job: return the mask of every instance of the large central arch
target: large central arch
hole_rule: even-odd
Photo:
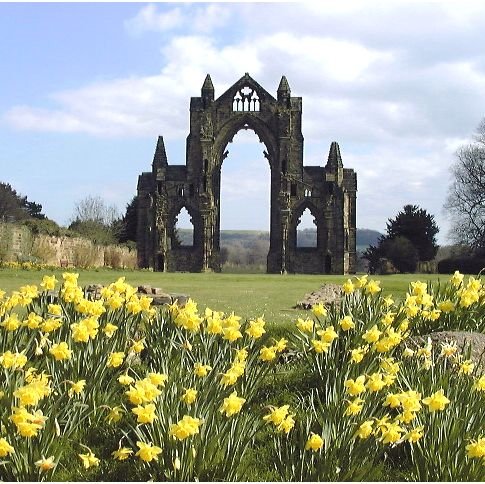
[[[302,101],[300,97],[292,97],[286,77],[282,77],[275,98],[246,74],[216,100],[211,77],[207,75],[201,90],[201,97],[192,97],[190,104],[190,132],[187,138],[186,165],[168,165],[163,139],[159,138],[151,172],[140,175],[138,186],[138,252],[140,265],[160,270],[220,271],[220,186],[221,166],[227,154],[227,145],[240,129],[252,129],[266,148],[264,154],[269,163],[271,175],[270,206],[270,247],[267,263],[267,271],[273,273],[285,272],[338,273],[355,272],[355,210],[356,176],[353,170],[344,169],[337,143],[332,143],[326,167],[303,167],[303,137],[301,129]],[[296,239],[293,235],[300,208],[310,204],[317,224],[319,242],[315,250],[303,252],[296,247]],[[171,247],[174,214],[182,206],[186,207],[194,223],[194,247]]]

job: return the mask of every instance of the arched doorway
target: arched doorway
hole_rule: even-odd
[[[220,259],[221,241],[220,237],[221,223],[221,175],[225,161],[228,157],[234,139],[241,133],[254,133],[259,141],[262,152],[261,157],[266,159],[257,160],[264,164],[266,171],[268,166],[270,170],[269,183],[269,218],[270,238],[265,265],[269,273],[269,256],[272,246],[276,246],[273,240],[274,227],[278,222],[274,220],[275,207],[278,203],[279,180],[274,167],[276,156],[275,140],[269,128],[263,121],[244,112],[238,112],[238,115],[230,119],[220,130],[214,141],[214,155],[211,173],[211,187],[214,198],[215,212],[212,245],[216,267],[220,271]],[[268,180],[267,173],[264,179]],[[268,194],[268,188],[264,191]]]
[[[225,150],[228,154],[221,165],[220,172],[214,174],[213,186],[216,200],[219,200],[218,213],[220,259],[222,272],[238,272],[242,270],[253,272],[266,272],[267,257],[269,250],[270,205],[270,171],[268,163],[263,154],[267,148],[258,138],[254,131],[248,128],[239,130],[228,144]]]

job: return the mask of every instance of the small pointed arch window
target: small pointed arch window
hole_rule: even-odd
[[[315,248],[318,246],[317,227],[317,223],[315,218],[309,208],[306,208],[303,212],[301,216],[298,221],[296,229],[296,248]]]
[[[194,228],[192,219],[186,208],[187,207],[182,207],[179,212],[176,216],[174,220],[172,238],[172,248],[183,247],[192,247],[194,244]]]

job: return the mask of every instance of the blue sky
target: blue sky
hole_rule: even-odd
[[[11,183],[18,191],[43,205],[46,214],[61,224],[68,224],[76,202],[89,195],[99,195],[122,212],[135,193],[138,174],[150,169],[157,136],[164,135],[170,164],[184,163],[190,96],[198,96],[206,73],[210,73],[218,96],[247,71],[269,91],[275,93],[282,73],[286,75],[294,95],[303,97],[303,134],[305,138],[305,165],[324,164],[332,140],[340,143],[344,165],[358,171],[358,226],[384,231],[387,218],[394,216],[406,203],[417,203],[435,216],[441,229],[439,240],[445,244],[448,223],[442,208],[450,180],[449,169],[457,146],[468,142],[485,113],[485,6],[481,1],[455,2],[394,1],[388,2],[351,0],[342,2],[284,3],[202,3],[192,4],[168,3],[0,4],[0,58],[2,67],[0,97],[0,180]],[[230,153],[222,168],[222,228],[269,230],[269,168],[255,134],[239,133],[229,148]]]

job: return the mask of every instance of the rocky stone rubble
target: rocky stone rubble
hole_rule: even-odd
[[[343,296],[343,292],[341,286],[337,284],[328,283],[323,285],[317,290],[312,292],[305,295],[303,299],[297,302],[295,308],[302,309],[311,309],[315,304],[322,303],[325,305],[330,305],[334,303],[338,304]]]
[[[172,304],[176,300],[178,300],[178,304],[182,306],[186,303],[190,296],[183,294],[171,293],[167,293],[162,289],[157,287],[153,287],[149,285],[140,285],[137,289],[137,296],[150,296],[153,300],[152,304],[155,305]],[[86,292],[91,295],[95,299],[99,299],[101,296],[101,291],[104,286],[100,284],[93,284],[86,287]]]

